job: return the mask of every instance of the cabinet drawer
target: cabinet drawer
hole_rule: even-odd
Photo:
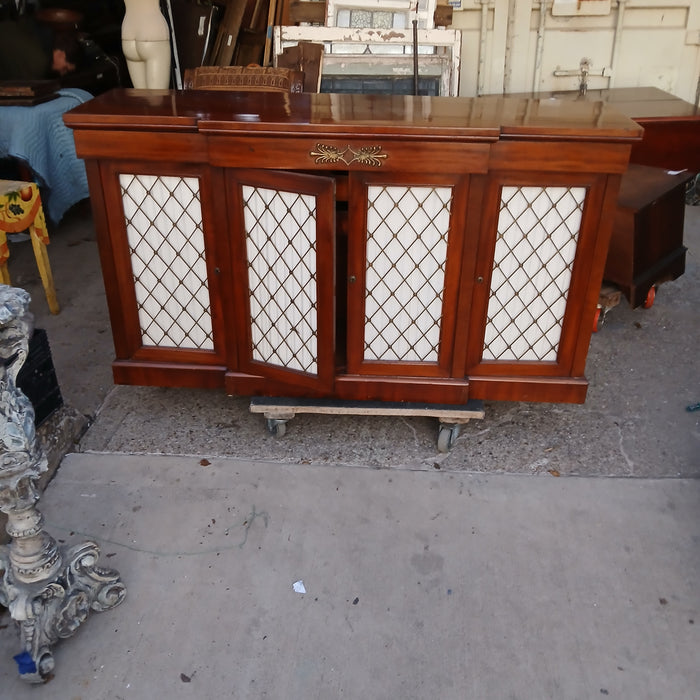
[[[386,170],[424,173],[444,170],[447,162],[451,173],[483,173],[487,171],[490,145],[486,143],[433,142],[384,139],[379,135],[374,139],[357,140],[293,138],[273,139],[236,137],[227,135],[209,137],[209,156],[211,164],[224,167],[233,167],[314,170]]]

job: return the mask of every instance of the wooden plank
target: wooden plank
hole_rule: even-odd
[[[267,66],[271,65],[272,47],[272,38],[273,28],[277,11],[277,0],[270,0],[269,3],[267,29],[263,58],[263,65]]]
[[[434,16],[434,27],[449,27],[452,25],[453,17],[453,7],[446,4],[438,3],[435,9]]]
[[[252,397],[250,404],[250,413],[263,413],[268,418],[291,418],[298,414],[359,415],[386,416],[409,416],[436,417],[447,422],[466,422],[471,419],[482,419],[484,415],[483,401],[471,399],[464,405],[436,404],[401,402],[359,401],[298,397]]]
[[[234,65],[247,66],[254,63],[262,66],[265,42],[265,31],[253,31],[243,27],[239,33],[234,61]]]
[[[238,0],[227,0],[226,7],[220,26],[212,55],[214,65],[222,66],[226,66],[230,65],[234,54],[243,17],[246,7],[246,3]]]
[[[326,15],[326,0],[283,0],[282,25],[298,25],[302,23],[321,25],[325,25]]]
[[[269,6],[268,0],[247,0],[247,7],[238,36],[236,48],[232,62],[234,65],[247,66],[252,64],[263,65],[267,26],[267,17]]]
[[[320,92],[321,67],[324,50],[324,45],[310,42],[300,42],[296,45],[284,48],[281,54],[277,56],[276,66],[302,71],[304,75],[304,92]]]
[[[248,29],[254,30],[264,29],[263,22],[268,6],[268,0],[253,0],[254,4],[252,10],[249,23],[247,26]]]

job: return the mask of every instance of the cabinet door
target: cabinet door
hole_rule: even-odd
[[[482,360],[505,362],[557,362],[574,263],[576,256],[583,209],[587,192],[586,187],[538,186],[509,186],[502,186],[484,339]]]
[[[354,374],[427,377],[450,377],[452,372],[457,297],[460,274],[468,183],[467,176],[420,176],[396,174],[352,173],[350,177],[349,209],[348,304],[348,371]]]
[[[215,237],[212,173],[208,167],[168,166],[141,163],[120,162],[103,165],[104,203],[108,225],[99,236],[116,351],[115,375],[119,381],[173,385],[222,383],[225,358],[224,336],[222,331],[217,242]],[[207,365],[215,371],[207,380]],[[140,368],[148,368],[148,376],[139,374]]]
[[[236,311],[239,331],[238,370],[297,387],[325,390],[332,388],[334,376],[335,319],[334,298],[335,275],[334,234],[334,179],[303,174],[253,170],[232,170],[227,173],[230,219],[233,235],[233,256]]]
[[[615,203],[603,175],[552,174],[539,176],[507,175],[495,177],[490,182],[484,202],[487,209],[475,274],[478,282],[474,287],[468,373],[475,397],[521,400],[580,400],[585,391],[583,374],[585,353],[592,326],[592,315],[599,290],[607,239],[602,233],[601,215],[603,198]],[[581,382],[566,381],[569,377]]]

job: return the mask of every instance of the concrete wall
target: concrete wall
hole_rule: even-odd
[[[658,87],[692,103],[696,103],[700,74],[700,0],[451,0],[454,10],[452,27],[462,29],[460,96],[536,90],[578,90],[579,75],[561,75],[567,72],[579,73],[582,59],[589,59],[590,65],[588,88],[652,86]]]

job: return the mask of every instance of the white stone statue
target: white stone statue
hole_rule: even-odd
[[[159,0],[125,0],[126,10],[122,25],[122,47],[133,86],[137,88],[158,89],[167,89],[170,84],[170,74],[171,56],[169,27],[161,12]]]
[[[48,465],[35,431],[33,405],[17,385],[17,378],[29,351],[29,341],[33,328],[33,319],[29,312],[30,296],[25,290],[0,284],[0,510],[7,515],[6,531],[11,538],[9,545],[0,545],[0,604],[8,609],[19,630],[20,653],[14,656],[22,681],[40,685],[50,679],[55,664],[52,648],[58,641],[74,634],[92,611],[105,611],[123,602],[126,590],[117,571],[98,567],[99,546],[91,541],[69,547],[60,545],[43,527],[43,517],[35,505],[40,497],[36,482]]]

